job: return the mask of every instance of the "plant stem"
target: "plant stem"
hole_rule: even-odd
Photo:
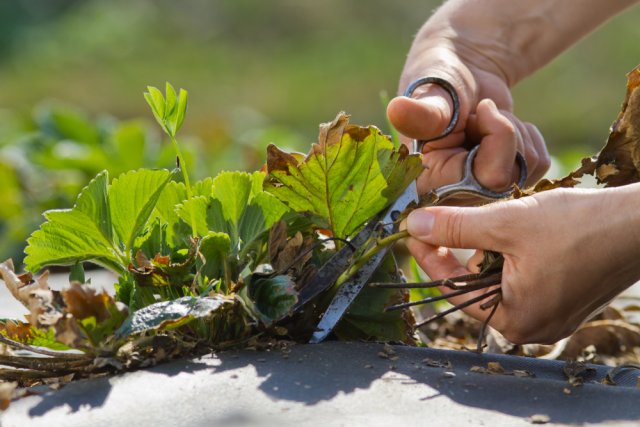
[[[336,283],[336,287],[341,285],[360,269],[375,255],[382,249],[393,244],[397,241],[410,236],[407,230],[404,230],[376,240],[375,244],[360,257],[356,261],[351,267],[341,274]]]
[[[192,200],[193,195],[187,170],[186,164],[183,157],[178,143],[175,136],[171,136],[171,140],[173,144],[176,155],[178,159],[180,169],[181,169],[185,185],[187,194],[187,200]],[[197,236],[195,213],[192,206],[194,205],[190,204],[190,219],[192,231],[192,237],[195,239]]]

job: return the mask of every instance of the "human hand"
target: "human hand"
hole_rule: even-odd
[[[419,264],[433,280],[478,272],[479,252],[464,267],[447,248],[485,249],[502,253],[504,257],[501,288],[502,300],[490,322],[493,327],[514,343],[552,343],[569,335],[592,314],[640,278],[640,266],[637,261],[640,253],[640,183],[628,186],[603,190],[558,189],[519,199],[500,202],[481,207],[429,207],[412,211],[407,220],[407,229],[411,236],[406,245]],[[488,313],[476,304],[464,310],[477,320],[486,320]],[[450,299],[451,303],[458,304],[495,288],[490,288]],[[449,293],[450,289],[442,288],[443,295]]]
[[[491,63],[488,53],[474,50],[453,50],[424,38],[417,40],[410,54],[401,78],[400,86],[403,91],[412,81],[424,76],[442,77],[452,83],[460,97],[460,119],[453,133],[446,137],[426,144],[423,148],[425,171],[418,180],[418,191],[424,193],[437,187],[459,181],[462,177],[463,164],[468,153],[467,148],[481,144],[474,163],[474,175],[483,186],[496,191],[504,191],[518,179],[519,171],[515,162],[516,150],[523,154],[528,166],[527,184],[533,184],[543,176],[551,163],[543,137],[533,124],[521,121],[512,113],[513,104],[509,87],[505,77],[498,70],[487,65]],[[449,123],[452,115],[452,101],[444,89],[436,85],[426,85],[416,89],[412,98],[401,96],[392,99],[387,110],[389,120],[404,137],[402,142],[409,144],[412,139],[426,140],[439,136]]]

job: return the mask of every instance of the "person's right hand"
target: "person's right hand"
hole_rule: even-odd
[[[410,53],[401,78],[400,87],[401,93],[412,81],[425,76],[434,76],[446,79],[456,88],[460,99],[460,119],[453,133],[447,137],[425,144],[423,150],[425,170],[418,180],[418,189],[421,194],[437,187],[459,181],[462,177],[463,165],[469,149],[475,145],[481,144],[474,163],[474,175],[483,186],[496,191],[504,191],[517,181],[519,171],[515,163],[516,150],[525,157],[528,168],[527,185],[533,184],[543,176],[551,163],[542,135],[533,124],[521,121],[513,113],[513,103],[506,77],[493,65],[490,57],[480,49],[466,49],[451,50],[449,42],[425,39],[418,36]],[[444,88],[431,84],[418,88],[410,99],[401,95],[391,100],[387,110],[388,117],[395,128],[404,136],[403,143],[409,144],[412,139],[430,139],[440,135],[450,122],[452,114],[452,101]]]
[[[433,281],[478,272],[479,255],[472,257],[464,267],[447,248],[460,248],[490,250],[502,253],[504,257],[501,288],[502,300],[489,324],[514,343],[552,343],[569,335],[592,314],[640,278],[640,202],[640,183],[627,186],[601,190],[557,189],[514,200],[498,202],[483,207],[429,207],[415,210],[407,218],[407,229],[411,236],[407,241],[407,248]],[[483,321],[490,313],[476,304],[464,309],[468,314]],[[485,289],[449,299],[452,303],[459,304],[489,290]],[[441,288],[443,294],[451,293],[451,289]]]

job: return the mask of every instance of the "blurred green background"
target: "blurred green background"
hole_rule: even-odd
[[[71,205],[79,189],[96,173],[105,168],[114,174],[142,166],[172,166],[173,156],[156,131],[142,93],[148,84],[162,87],[166,80],[190,91],[190,110],[181,139],[189,147],[188,162],[200,177],[217,173],[221,169],[256,169],[264,160],[264,149],[269,142],[303,151],[316,137],[318,123],[331,120],[340,109],[351,113],[353,123],[377,125],[388,131],[379,92],[395,93],[401,67],[415,32],[440,1],[328,0],[316,1],[278,0],[192,0],[179,2],[167,0],[106,1],[74,0],[13,0],[0,3],[0,258],[20,259],[25,238],[41,222],[41,210]],[[566,169],[601,146],[624,96],[625,74],[640,62],[640,7],[635,7],[598,30],[544,69],[515,88],[516,112],[524,119],[536,123],[546,137],[551,152]]]

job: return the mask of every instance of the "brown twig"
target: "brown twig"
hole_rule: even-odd
[[[477,353],[481,353],[484,346],[484,340],[485,342],[487,328],[492,318],[497,310],[499,304],[502,299],[502,292],[498,292],[491,300],[480,305],[481,309],[485,310],[492,307],[491,311],[488,316],[484,321],[481,328],[478,338],[476,350]]]
[[[466,294],[475,291],[498,285],[500,282],[499,278],[490,281],[486,280],[482,281],[478,280],[477,282],[468,284],[464,286],[456,286],[458,290],[442,295],[430,297],[421,300],[398,304],[386,308],[385,311],[392,311],[407,308],[413,306],[427,304],[447,299],[453,297]]]
[[[17,348],[39,354],[54,357],[64,357],[70,359],[92,359],[94,357],[86,354],[68,353],[52,351],[32,346],[15,341],[12,340],[1,334],[0,335],[0,342],[12,347]]]
[[[501,289],[497,288],[487,292],[483,294],[468,300],[449,309],[439,313],[415,325],[417,328],[421,327],[429,323],[439,319],[449,314],[467,307],[478,302],[488,298],[501,292]]]

